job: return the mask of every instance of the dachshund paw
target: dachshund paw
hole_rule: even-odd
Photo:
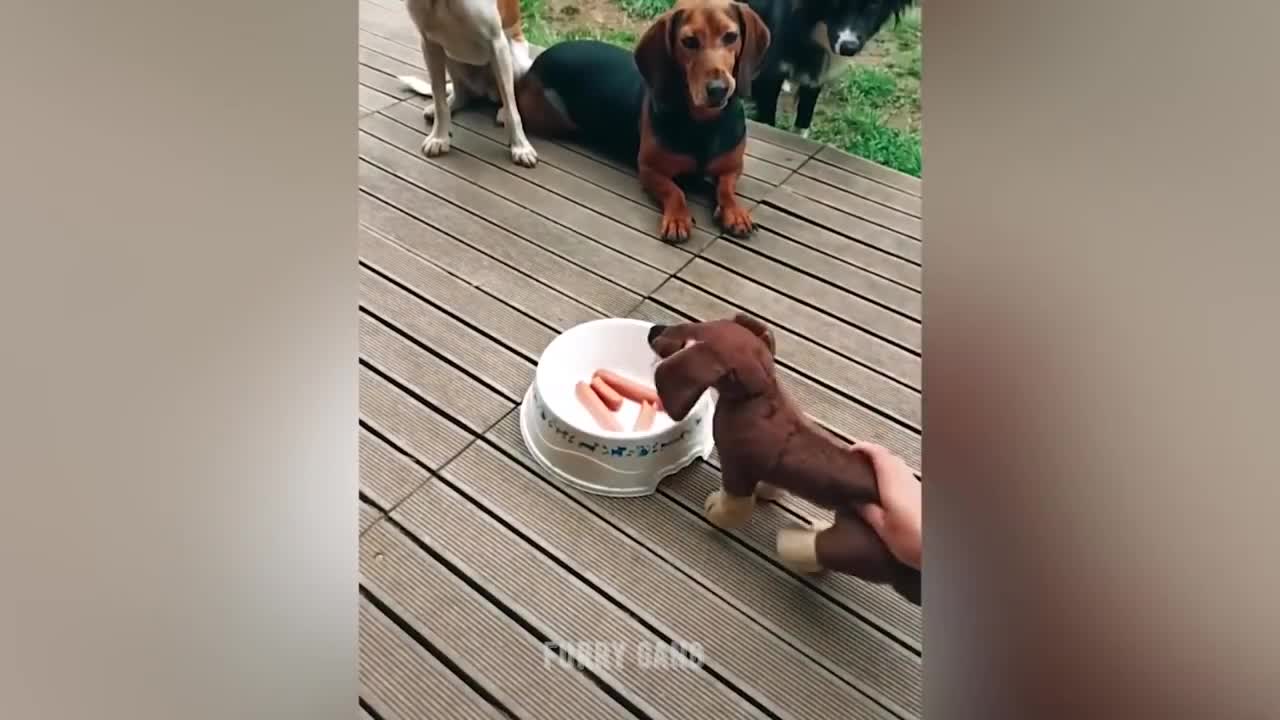
[[[725,529],[734,529],[743,527],[748,521],[754,509],[755,496],[739,497],[726,494],[721,489],[709,494],[704,503],[704,509],[707,519],[716,526]]]
[[[765,500],[777,500],[785,496],[785,490],[776,486],[763,482],[757,484],[755,495],[758,499]]]
[[[724,230],[736,237],[746,237],[754,231],[754,224],[748,209],[738,205],[727,207],[718,207],[716,211],[716,218]]]
[[[422,144],[421,149],[422,153],[428,157],[436,157],[448,153],[450,149],[450,139],[447,134],[442,137],[438,137],[434,132],[429,134]]]
[[[790,527],[779,530],[776,539],[776,550],[780,562],[793,572],[803,575],[813,575],[822,573],[825,569],[817,558],[816,538],[819,533],[830,527],[829,523],[815,522],[813,527]]]
[[[692,234],[693,226],[693,219],[688,210],[678,213],[664,213],[661,224],[660,233],[662,240],[669,243],[678,244],[688,241]]]

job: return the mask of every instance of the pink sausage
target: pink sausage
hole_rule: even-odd
[[[574,388],[579,400],[603,429],[613,432],[619,432],[621,429],[616,419],[593,389],[587,383],[579,381]]]
[[[642,402],[647,401],[656,406],[661,403],[654,389],[628,379],[610,370],[597,370],[594,377],[602,380],[607,383],[619,394],[635,402]]]

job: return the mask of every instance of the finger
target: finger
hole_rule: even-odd
[[[874,530],[879,534],[883,533],[886,521],[886,514],[884,510],[880,505],[868,503],[858,507],[857,511],[862,519]]]
[[[857,443],[854,448],[868,458],[871,463],[878,482],[882,482],[887,477],[891,476],[896,468],[894,462],[896,458],[888,449],[878,444],[867,442]]]

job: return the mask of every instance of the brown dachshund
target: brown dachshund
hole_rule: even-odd
[[[722,528],[742,527],[750,518],[757,498],[776,498],[785,490],[834,512],[834,523],[813,528],[785,528],[776,536],[779,560],[797,572],[808,573],[829,569],[892,586],[912,603],[921,603],[921,572],[898,561],[858,512],[859,506],[878,501],[877,483],[868,459],[815,424],[794,403],[778,382],[774,365],[776,346],[772,332],[759,320],[740,314],[730,320],[651,327],[647,340],[660,360],[655,373],[656,388],[667,415],[676,420],[684,418],[710,387],[718,393],[712,429],[722,465],[722,487],[706,498],[705,511],[709,521]]]
[[[606,43],[586,40],[560,42],[539,55],[517,88],[517,106],[531,133],[576,139],[637,165],[641,184],[663,209],[659,235],[670,243],[689,239],[694,224],[683,192],[676,179],[708,177],[715,179],[716,219],[725,230],[741,238],[755,229],[749,212],[736,200],[736,184],[742,171],[746,136],[746,119],[740,95],[748,93],[758,65],[770,43],[769,33],[759,16],[745,4],[726,0],[681,0],[647,29],[632,54]]]

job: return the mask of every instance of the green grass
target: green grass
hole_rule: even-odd
[[[637,39],[635,32],[627,29],[593,27],[574,23],[571,15],[565,18],[552,18],[546,6],[546,0],[521,0],[521,10],[525,35],[530,43],[544,48],[559,41],[582,39],[595,39],[628,48],[633,47]]]
[[[922,171],[920,83],[922,68],[922,57],[920,41],[921,21],[918,11],[906,14],[896,26],[891,22],[877,39],[885,56],[879,65],[856,65],[847,75],[827,87],[820,99],[810,137],[919,178]]]
[[[618,0],[618,5],[631,17],[644,20],[653,19],[670,9],[674,5],[674,0]]]
[[[921,32],[921,10],[915,8],[905,13],[897,23],[890,21],[864,53],[881,58],[878,63],[859,63],[847,74],[828,85],[820,96],[810,134],[811,138],[917,177],[922,173],[920,82],[922,71]],[[544,47],[563,40],[587,38],[601,40],[631,49],[647,21],[670,8],[674,0],[613,0],[626,15],[635,20],[630,27],[598,27],[579,19],[572,11],[553,18],[544,0],[520,0],[526,35],[533,44]],[[779,127],[791,128],[794,116],[788,103],[779,108]]]

